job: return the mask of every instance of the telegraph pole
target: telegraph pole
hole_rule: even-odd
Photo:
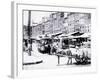
[[[28,13],[28,38],[29,46],[29,50],[28,53],[30,57],[31,55],[32,48],[31,35],[31,10],[29,10]]]
[[[31,35],[31,29],[30,31],[31,23],[31,11],[29,9],[28,16],[28,39],[30,39]]]

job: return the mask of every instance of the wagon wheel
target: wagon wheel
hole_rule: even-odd
[[[82,57],[82,62],[88,62],[88,58],[89,57],[86,56]]]
[[[76,55],[75,58],[76,62],[79,63],[81,62],[81,59],[79,55]]]
[[[75,59],[77,63],[87,63],[88,61],[88,57],[84,56],[80,57],[81,56],[76,55]]]

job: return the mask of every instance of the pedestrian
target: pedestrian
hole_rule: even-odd
[[[72,53],[69,47],[68,48],[67,52],[68,60],[67,64],[70,65],[68,64],[72,64]]]

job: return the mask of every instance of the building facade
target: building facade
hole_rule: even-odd
[[[40,24],[38,24],[34,26],[32,26],[32,37],[35,37],[41,35],[49,34],[64,33],[68,34],[70,33],[77,32],[86,33],[90,32],[91,22],[91,14],[89,13],[74,13],[70,12],[72,13],[58,12],[54,12],[56,13],[51,13],[49,17],[47,18],[43,17],[43,18]]]

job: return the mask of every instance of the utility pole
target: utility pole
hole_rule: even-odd
[[[29,41],[28,45],[29,43],[29,48],[28,53],[30,57],[31,55],[32,47],[31,34],[32,33],[31,30],[32,32],[31,27],[31,10],[29,10],[28,15],[28,43]]]
[[[29,9],[28,16],[28,39],[30,39],[31,35],[31,29],[30,31],[31,24],[30,26],[31,22],[31,11]]]

